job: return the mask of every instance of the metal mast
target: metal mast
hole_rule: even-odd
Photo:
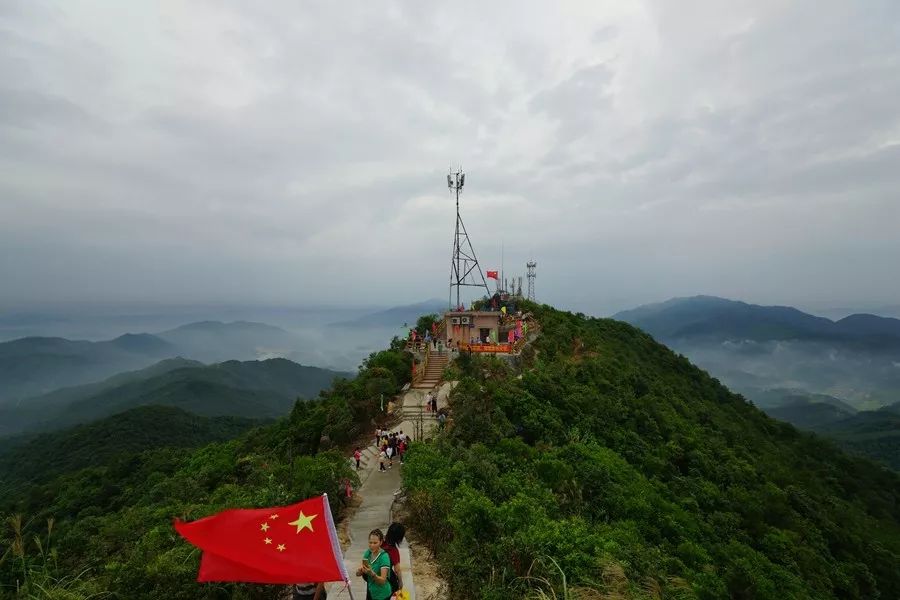
[[[526,263],[527,271],[528,286],[528,290],[527,299],[531,301],[535,301],[534,282],[536,275],[535,271],[536,267],[536,262],[532,260]]]
[[[447,175],[448,188],[455,192],[456,202],[456,222],[450,274],[450,295],[448,303],[452,309],[460,305],[460,288],[464,286],[483,287],[487,296],[491,295],[483,273],[480,267],[470,240],[460,215],[459,206],[459,196],[465,182],[465,175],[460,169],[456,172]],[[453,291],[456,287],[456,304],[453,306]]]

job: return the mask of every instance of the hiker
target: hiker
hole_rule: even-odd
[[[384,472],[386,471],[385,462],[386,457],[386,453],[383,449],[379,453],[379,470],[380,472]]]
[[[391,586],[388,580],[389,573],[391,569],[390,558],[385,550],[380,547],[384,541],[384,536],[380,529],[375,529],[370,532],[368,540],[368,549],[364,552],[361,567],[357,569],[356,575],[364,577],[367,583],[367,597],[373,600],[388,600],[392,594]]]
[[[375,446],[377,447],[379,443],[381,436],[382,432],[380,428],[376,427],[375,432]]]
[[[431,399],[431,412],[436,413],[438,409],[437,406],[437,396],[436,394],[432,394]]]
[[[353,454],[353,458],[355,459],[356,466],[356,470],[360,470],[361,453],[360,449],[357,445]]]
[[[393,573],[389,575],[389,581],[393,591],[399,590],[403,587],[400,563],[399,545],[403,540],[405,536],[405,528],[401,523],[393,522],[388,528],[382,547],[387,552],[391,562],[391,566]]]
[[[446,420],[446,414],[442,412],[438,416],[439,430],[443,430],[445,426]]]
[[[297,583],[292,586],[292,600],[326,600],[327,596],[327,593],[324,587],[324,583]]]
[[[392,468],[393,464],[393,459],[394,447],[390,445],[388,445],[385,452],[388,460],[389,462],[389,467],[387,468]]]

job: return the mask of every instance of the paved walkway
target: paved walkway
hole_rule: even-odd
[[[361,485],[357,492],[363,500],[350,521],[348,529],[351,540],[350,546],[344,552],[344,561],[351,578],[351,588],[354,600],[366,600],[365,581],[355,575],[367,546],[369,532],[377,528],[385,532],[391,520],[391,507],[396,494],[400,493],[402,465],[395,458],[393,467],[385,472],[378,472],[379,463],[374,444],[370,444],[365,450],[360,472]],[[410,600],[415,600],[415,587],[412,575],[409,549],[405,543],[400,546],[400,564],[404,587],[410,594]],[[425,390],[411,389],[402,396],[404,405],[423,406]],[[330,600],[350,598],[349,594],[342,584],[330,584],[328,595]],[[438,409],[446,406],[447,396],[453,385],[445,382],[438,391]],[[412,435],[415,430],[413,422],[403,421],[392,430]],[[425,428],[428,433],[436,424],[435,418],[425,419]]]

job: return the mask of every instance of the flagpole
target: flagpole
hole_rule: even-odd
[[[323,493],[324,503],[326,512],[325,516],[334,555],[339,558],[337,566],[344,578],[344,583],[349,594],[350,600],[354,600],[349,574],[346,568],[343,553],[341,549],[329,503],[327,493]]]

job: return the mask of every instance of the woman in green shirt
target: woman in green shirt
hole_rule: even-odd
[[[386,551],[381,548],[384,536],[380,529],[375,529],[369,533],[368,544],[369,548],[363,554],[362,567],[356,570],[357,576],[365,576],[367,583],[368,594],[371,600],[388,600],[391,595],[391,587],[388,581],[388,576],[391,566],[390,559]]]

